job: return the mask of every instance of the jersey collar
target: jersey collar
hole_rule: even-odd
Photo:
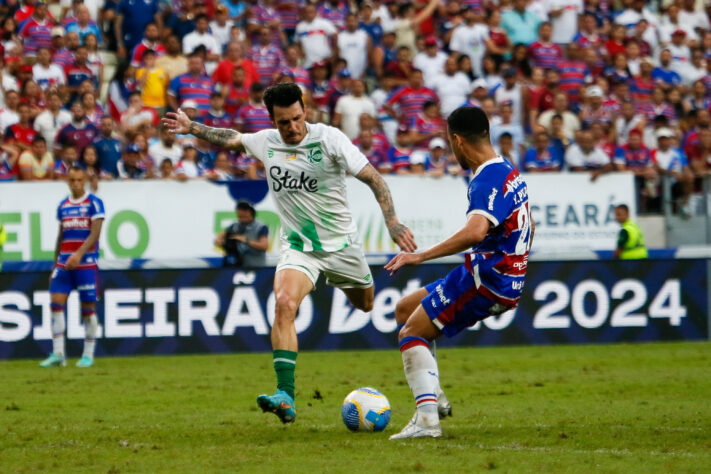
[[[85,192],[81,197],[77,199],[73,199],[70,194],[68,199],[70,203],[75,204],[81,203],[82,202],[88,198],[88,193]]]
[[[480,165],[477,169],[472,178],[473,179],[477,177],[483,170],[483,169],[489,165],[497,163],[502,163],[504,162],[504,158],[503,158],[499,155],[496,156],[496,157],[488,160]]]

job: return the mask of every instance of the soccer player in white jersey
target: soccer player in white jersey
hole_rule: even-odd
[[[277,391],[273,396],[261,395],[256,399],[263,411],[275,413],[283,423],[294,422],[294,375],[298,346],[294,320],[301,301],[313,289],[321,271],[325,274],[328,284],[342,289],[354,307],[366,312],[372,309],[374,293],[372,276],[364,256],[346,199],[345,174],[350,173],[371,188],[382,210],[390,235],[401,249],[410,252],[416,249],[412,232],[397,219],[389,189],[383,179],[366,158],[339,129],[321,124],[305,123],[305,111],[300,88],[293,83],[283,83],[268,88],[264,95],[264,102],[276,129],[263,130],[253,134],[243,134],[234,130],[212,128],[190,120],[184,112],[168,113],[163,122],[172,133],[192,134],[222,148],[244,150],[264,163],[268,182],[281,219],[281,253],[274,279],[274,291],[276,299],[275,319],[271,333],[274,367],[277,378]]]

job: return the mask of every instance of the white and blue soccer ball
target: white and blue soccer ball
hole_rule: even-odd
[[[346,396],[342,406],[342,419],[347,428],[354,431],[378,432],[384,430],[390,421],[391,411],[389,402],[384,394],[373,388],[365,387],[356,389]]]

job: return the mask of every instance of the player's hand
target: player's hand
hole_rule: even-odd
[[[75,253],[73,253],[67,260],[65,263],[65,269],[68,270],[72,270],[74,269],[80,264],[81,260],[81,256]]]
[[[398,221],[388,226],[388,230],[393,241],[405,252],[413,252],[417,250],[417,245],[415,242],[413,233],[408,227]]]
[[[188,134],[190,130],[191,121],[189,117],[179,108],[176,113],[172,112],[168,112],[162,120],[162,124],[172,133],[177,134]]]
[[[417,265],[423,262],[422,253],[414,253],[402,252],[398,254],[386,264],[384,268],[392,275],[401,267],[405,265]]]

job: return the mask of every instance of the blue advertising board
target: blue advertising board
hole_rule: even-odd
[[[485,320],[451,339],[440,340],[440,346],[482,346],[526,344],[606,343],[708,339],[707,260],[657,259],[640,261],[563,261],[530,263],[524,294],[517,309]],[[103,296],[98,308],[102,328],[96,355],[169,354],[181,353],[259,351],[270,351],[269,330],[274,313],[273,268],[246,270],[230,268],[197,269],[138,269],[101,271]],[[380,266],[372,266],[376,290],[373,312],[363,313],[349,305],[343,293],[319,282],[317,289],[305,298],[295,321],[301,350],[396,348],[394,308],[400,297],[443,276],[456,265],[435,263],[403,268],[393,278]],[[50,351],[51,341],[48,272],[0,273],[0,358],[40,358]],[[80,354],[83,336],[77,295],[73,294],[69,299],[67,333],[69,356]]]

